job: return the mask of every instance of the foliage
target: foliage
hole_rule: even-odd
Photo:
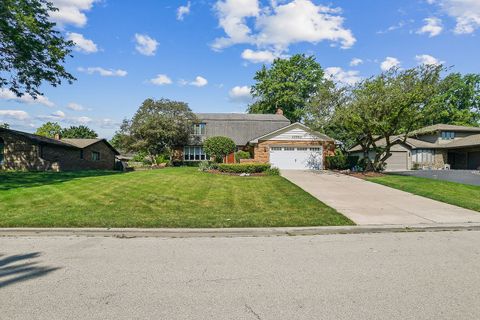
[[[55,23],[50,21],[49,12],[58,10],[47,0],[1,0],[0,6],[0,88],[5,88],[20,96],[28,94],[35,98],[39,93],[39,87],[44,81],[53,86],[59,85],[65,78],[70,84],[75,78],[65,70],[63,64],[66,58],[70,55],[73,42],[63,39],[60,31],[55,30]]]
[[[215,161],[219,163],[223,161],[224,157],[225,157],[235,151],[236,145],[233,140],[227,137],[219,136],[214,136],[216,137],[211,137],[205,140],[203,146],[205,153],[211,157],[215,158]]]
[[[98,135],[95,131],[84,125],[79,125],[81,126],[70,126],[69,128],[65,128],[61,130],[61,137],[63,138],[80,139],[94,139],[98,137]]]
[[[116,144],[120,145],[123,150],[129,152],[145,152],[154,164],[158,155],[173,149],[175,146],[188,144],[190,134],[193,124],[197,119],[186,103],[182,102],[165,99],[156,100],[150,99],[146,99],[142,104],[131,120],[124,120],[119,131],[116,134]]]
[[[0,123],[0,128],[9,129],[10,127],[11,126],[7,123]]]
[[[423,120],[422,126],[425,126],[439,123],[457,125],[476,126],[480,125],[480,74],[470,74],[462,75],[458,73],[453,73],[446,76],[439,84],[438,94],[431,100],[425,108],[425,116]]]
[[[36,130],[35,134],[46,137],[51,138],[55,138],[56,135],[60,135],[62,131],[62,129],[60,125],[56,122],[47,122],[42,125]]]
[[[265,175],[270,176],[279,176],[280,174],[280,170],[278,168],[272,167],[273,168],[269,168],[264,171]]]
[[[136,162],[140,162],[144,163],[147,157],[147,153],[145,152],[139,151],[141,152],[138,152],[133,156],[132,161]]]
[[[235,154],[235,160],[238,164],[239,163],[241,159],[251,159],[251,155],[250,152],[242,150],[238,150]]]
[[[248,113],[275,113],[277,108],[281,108],[287,118],[293,122],[296,122],[302,119],[305,113],[305,108],[312,98],[324,84],[329,82],[324,79],[324,73],[319,63],[318,64],[313,56],[306,56],[302,54],[297,54],[287,59],[276,58],[269,69],[264,65],[261,70],[257,71],[254,78],[256,82],[250,90],[256,101],[248,107]]]
[[[333,170],[341,170],[348,169],[348,165],[347,158],[341,150],[335,150],[335,155],[326,157],[326,165],[328,169]]]
[[[349,134],[352,140],[361,146],[366,160],[366,170],[381,171],[385,162],[391,155],[390,151],[393,146],[404,142],[412,131],[418,127],[422,121],[424,108],[436,94],[443,66],[426,65],[406,70],[392,69],[378,76],[362,81],[353,88],[350,101],[336,110],[336,123],[341,126],[343,131]],[[372,162],[368,157],[369,150],[375,151],[375,156]],[[385,142],[380,144],[380,140]]]
[[[231,173],[258,173],[263,172],[271,168],[270,164],[262,163],[243,163],[239,164],[218,164],[218,170],[222,172]]]
[[[166,154],[161,154],[156,157],[156,161],[154,161],[158,164],[164,164],[169,162],[170,160],[168,155]]]

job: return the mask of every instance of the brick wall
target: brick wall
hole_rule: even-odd
[[[323,163],[325,163],[325,157],[327,156],[334,155],[335,151],[335,145],[333,141],[280,141],[268,140],[259,142],[254,148],[254,161],[256,162],[269,163],[270,147],[273,146],[279,146],[277,145],[286,146],[290,145],[301,146],[323,146]]]

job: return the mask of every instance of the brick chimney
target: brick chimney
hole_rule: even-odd
[[[283,115],[284,113],[282,109],[281,108],[277,108],[276,113],[278,115]]]

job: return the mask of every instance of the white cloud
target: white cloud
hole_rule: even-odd
[[[456,26],[454,30],[455,34],[469,34],[475,32],[476,29],[480,28],[480,1],[476,0],[440,0],[434,1],[430,0],[429,3],[438,5],[445,12],[456,20]]]
[[[190,85],[200,87],[202,87],[208,84],[208,80],[200,76],[197,76],[194,81],[190,82]]]
[[[397,58],[391,57],[386,57],[386,59],[381,63],[381,67],[380,65],[382,71],[387,71],[391,69],[391,68],[400,67],[400,62]]]
[[[158,74],[156,77],[151,79],[150,82],[151,83],[155,85],[159,85],[159,86],[163,85],[167,85],[172,83],[172,81],[167,75],[163,74]]]
[[[177,20],[183,21],[184,17],[190,13],[190,10],[191,4],[189,0],[186,6],[180,6],[177,10]]]
[[[241,57],[246,60],[253,63],[269,63],[273,62],[274,59],[279,57],[278,55],[272,52],[267,50],[261,51],[262,50],[256,51],[250,49],[246,49],[242,52]]]
[[[84,12],[89,11],[97,0],[52,0],[55,7],[59,9],[58,11],[50,12],[50,17],[61,26],[70,24],[79,27],[85,26],[87,22],[87,18]]]
[[[86,68],[80,67],[76,70],[89,74],[92,74],[97,73],[102,76],[109,77],[123,77],[127,75],[127,71],[119,69],[105,69],[101,67],[90,67]]]
[[[422,54],[424,55],[416,55],[415,58],[419,65],[438,65],[443,64],[443,62],[432,56],[427,54]]]
[[[69,109],[75,111],[83,111],[85,109],[82,105],[72,102],[67,105],[68,110]]]
[[[255,45],[258,49],[281,53],[286,52],[291,44],[302,42],[317,43],[323,41],[331,41],[334,45],[338,43],[344,48],[352,47],[356,40],[351,31],[343,27],[344,19],[340,14],[340,9],[315,4],[310,0],[294,0],[286,3],[279,4],[275,1],[271,1],[271,6],[260,7],[259,0],[218,0],[214,7],[218,17],[220,26],[224,31],[227,37],[217,38],[212,45],[213,50],[219,50],[235,44],[248,44]]]
[[[29,119],[29,116],[27,112],[20,110],[0,110],[0,119],[12,119],[22,121]]]
[[[353,58],[350,62],[350,66],[357,66],[363,64],[363,60],[359,58]]]
[[[339,67],[330,67],[325,69],[325,74],[326,78],[328,78],[338,83],[345,85],[353,85],[358,82],[362,79],[359,74],[359,71],[349,70],[346,71]]]
[[[91,118],[84,116],[75,117],[69,116],[59,109],[58,111],[53,112],[49,115],[40,115],[36,117],[37,119],[45,121],[54,121],[69,124],[79,125],[80,124],[87,124],[93,121]]]
[[[233,102],[237,102],[248,103],[252,101],[252,97],[250,91],[250,87],[246,86],[234,86],[229,92],[229,96],[231,101]]]
[[[94,53],[98,51],[97,45],[91,40],[84,38],[83,34],[75,33],[67,33],[67,39],[73,41],[75,44],[75,50],[81,52],[89,54],[90,53]]]
[[[147,35],[139,34],[135,34],[136,47],[135,45],[135,47],[137,51],[143,55],[150,56],[154,56],[157,48],[159,44],[156,40]]]
[[[5,89],[0,89],[0,99],[15,101],[20,103],[35,104],[40,104],[49,107],[53,107],[55,104],[49,100],[47,96],[38,95],[36,99],[34,99],[31,95],[27,94],[22,95],[24,96],[18,97],[16,94],[9,90]]]
[[[432,17],[424,19],[425,25],[416,32],[419,34],[428,34],[430,38],[431,37],[434,37],[438,35],[442,32],[443,28],[441,19],[435,17]]]

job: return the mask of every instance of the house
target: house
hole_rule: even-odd
[[[57,171],[84,170],[92,170],[96,169],[107,170],[115,170],[115,158],[119,153],[104,139],[54,139],[14,130],[8,129],[0,128],[0,169],[7,170],[19,170],[42,171],[48,170]]]
[[[428,126],[415,131],[410,134],[406,141],[392,147],[392,156],[386,160],[386,170],[409,170],[415,167],[421,168],[438,169],[450,168],[453,169],[463,169],[480,170],[480,127],[461,126],[441,124],[436,125]],[[356,146],[349,150],[352,155],[364,156],[360,146]],[[376,144],[379,146],[385,145],[385,140],[381,140]],[[374,157],[374,152],[370,152],[370,158]],[[400,137],[393,137],[393,141],[396,139],[403,139]]]
[[[244,150],[250,152],[252,156],[250,161],[268,163],[277,168],[298,170],[305,169],[320,169],[324,167],[325,156],[334,153],[335,141],[326,135],[313,131],[301,123],[292,123],[284,116],[280,108],[276,114],[246,114],[224,113],[197,113],[198,122],[194,124],[193,131],[188,145],[179,147],[175,153],[175,158],[186,162],[208,160],[202,146],[205,139],[215,136],[225,136],[231,138],[237,146],[237,150]],[[234,162],[233,154],[226,158],[227,163]]]

